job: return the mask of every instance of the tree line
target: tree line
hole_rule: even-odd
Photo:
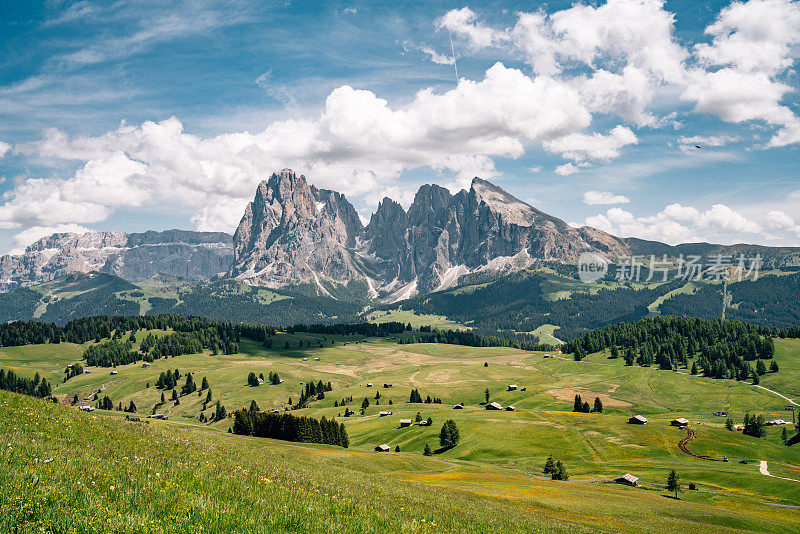
[[[387,322],[383,323],[358,323],[320,324],[304,325],[300,324],[285,328],[286,333],[307,333],[329,335],[356,335],[366,337],[385,337],[392,334],[397,334],[411,330],[411,324],[406,325],[400,322]]]
[[[345,448],[349,447],[349,438],[343,423],[339,423],[334,419],[328,419],[323,416],[320,420],[305,416],[298,417],[288,413],[275,414],[259,411],[242,409],[235,412],[232,430],[234,434],[271,438],[294,442],[319,443],[341,446]]]
[[[762,360],[770,360],[774,354],[774,342],[772,336],[781,332],[785,337],[800,333],[794,329],[767,329],[738,321],[716,319],[710,320],[689,317],[659,316],[634,322],[608,326],[585,335],[562,346],[563,353],[572,353],[577,361],[589,354],[610,348],[610,358],[624,357],[628,365],[638,364],[642,366],[658,365],[661,369],[675,369],[679,366],[689,367],[689,359],[695,360],[692,365],[694,375],[701,369],[704,375],[715,378],[757,379],[758,375],[767,372]],[[777,365],[770,365],[773,372],[778,370]],[[748,362],[756,362],[756,369]]]
[[[40,377],[38,371],[32,379],[19,376],[12,370],[0,369],[0,389],[30,396],[43,398],[50,397],[52,393],[52,385],[44,378]]]
[[[75,319],[62,326],[52,323],[36,321],[17,321],[0,324],[0,346],[20,346],[24,345],[67,342],[81,344],[94,340],[98,342],[102,339],[112,337],[113,332],[134,332],[141,329],[148,330],[172,330],[178,332],[196,332],[208,328],[216,330],[218,337],[228,340],[238,338],[236,327],[228,323],[202,317],[175,315],[160,315],[158,316],[97,316]]]
[[[555,349],[552,345],[542,344],[531,341],[526,341],[493,335],[480,334],[472,331],[452,330],[440,330],[430,327],[421,327],[420,334],[398,339],[398,344],[427,343],[436,343],[478,347],[508,347],[531,351],[547,351]]]

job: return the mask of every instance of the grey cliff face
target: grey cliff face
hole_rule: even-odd
[[[304,176],[298,176],[291,170],[286,169],[259,184],[254,200],[247,207],[244,215],[234,235],[234,262],[229,274],[256,284],[275,287],[291,283],[318,281],[320,276],[340,282],[345,282],[359,275],[361,271],[352,249],[356,243],[356,236],[364,230],[355,211],[343,196],[332,191],[311,189]]]
[[[6,291],[40,283],[71,273],[97,271],[113,274],[134,282],[145,280],[158,273],[165,273],[197,280],[206,280],[228,269],[232,258],[231,236],[221,233],[172,230],[163,232],[150,231],[139,234],[129,234],[118,232],[89,232],[84,234],[66,233],[55,234],[41,239],[27,247],[23,254],[14,256],[8,255],[0,257],[0,289]]]

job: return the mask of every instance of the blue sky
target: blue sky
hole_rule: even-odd
[[[702,240],[800,246],[800,131],[797,60],[800,43],[800,5],[789,0],[751,0],[747,3],[629,0],[575,4],[568,2],[246,2],[242,1],[110,2],[52,0],[44,3],[6,2],[0,13],[0,193],[0,252],[17,250],[51,231],[189,229],[233,231],[259,180],[286,166],[304,174],[314,184],[344,192],[365,218],[386,194],[408,205],[420,183],[436,182],[452,188],[467,187],[472,176],[486,177],[539,208],[574,224],[589,224],[614,233],[675,242]]]

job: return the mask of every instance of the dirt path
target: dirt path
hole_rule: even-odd
[[[706,455],[699,455],[692,452],[688,449],[688,443],[696,438],[697,436],[693,429],[687,427],[687,436],[685,437],[679,442],[678,446],[681,451],[687,454],[695,457],[701,459],[713,461],[720,461],[720,459],[712,458]]]
[[[800,482],[800,480],[794,479],[792,478],[782,477],[770,474],[768,469],[768,465],[766,460],[761,460],[760,463],[759,470],[761,474],[771,477],[789,481]]]
[[[800,406],[800,404],[789,398],[773,390],[772,390],[760,385],[755,385],[755,387],[759,388],[776,395],[786,400],[795,406]]]

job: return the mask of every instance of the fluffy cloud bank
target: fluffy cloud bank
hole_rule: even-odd
[[[598,6],[580,4],[555,12],[518,13],[513,27],[496,29],[467,7],[448,12],[434,23],[451,34],[469,53],[492,52],[501,57],[478,81],[462,78],[452,90],[422,89],[402,106],[392,106],[377,94],[345,85],[331,91],[317,117],[275,121],[259,132],[239,132],[204,138],[186,132],[178,118],[121,127],[102,135],[71,137],[58,130],[46,130],[41,140],[13,147],[16,152],[46,160],[78,162],[80,167],[71,177],[23,178],[1,198],[0,229],[48,229],[101,222],[123,207],[144,207],[189,213],[197,230],[233,230],[258,181],[279,168],[290,167],[311,177],[316,185],[337,189],[368,204],[388,193],[402,192],[399,178],[407,170],[426,167],[449,174],[457,186],[476,175],[490,178],[498,174],[493,158],[519,158],[531,149],[559,155],[565,160],[552,171],[565,177],[619,157],[639,143],[638,128],[661,128],[675,123],[675,111],[654,105],[657,94],[672,94],[672,103],[734,123],[757,121],[773,129],[766,148],[800,143],[800,119],[782,101],[791,89],[785,78],[794,66],[800,42],[800,5],[792,0],[750,0],[725,6],[696,45],[686,47],[675,38],[675,17],[661,0],[610,0]],[[757,232],[762,227],[720,204],[704,212],[674,205],[655,216],[641,218],[616,207],[592,219],[597,227],[625,234],[674,241],[692,239],[698,230]],[[730,136],[680,138],[679,147],[718,146],[739,141]],[[583,197],[588,204],[622,203],[621,197],[592,190]],[[451,64],[454,59],[425,46],[415,47],[437,64]],[[786,230],[796,227],[774,217],[773,223]],[[604,126],[595,126],[595,115],[602,115]],[[11,148],[0,142],[0,158]],[[525,66],[511,69],[511,61]],[[267,74],[258,83],[269,83]]]
[[[666,10],[664,0],[610,0],[596,7],[580,4],[555,12],[519,13],[514,27],[500,30],[485,26],[469,8],[451,11],[438,24],[461,37],[472,51],[494,47],[518,55],[539,75],[569,78],[589,111],[613,113],[639,126],[658,126],[665,119],[656,117],[648,110],[658,87],[673,87],[681,92],[681,99],[694,105],[694,111],[715,115],[725,121],[734,123],[760,121],[779,128],[766,145],[776,147],[800,143],[800,118],[780,101],[793,89],[781,78],[790,71],[797,58],[800,41],[800,3],[793,0],[752,0],[732,3],[722,9],[713,23],[706,28],[705,35],[712,41],[696,43],[690,50],[680,45],[674,37],[674,14]]]
[[[604,214],[586,218],[585,224],[625,237],[635,237],[666,242],[670,244],[704,241],[709,234],[717,236],[740,234],[760,234],[764,228],[756,222],[749,219],[725,205],[717,204],[702,212],[694,207],[672,204],[667,206],[660,212],[652,216],[638,217],[629,211],[617,207],[611,208]]]
[[[87,162],[70,178],[29,179],[7,194],[0,210],[0,225],[6,228],[99,222],[121,206],[168,206],[192,211],[195,226],[202,230],[233,230],[258,181],[277,169],[290,166],[313,177],[315,183],[351,194],[376,196],[406,169],[426,166],[451,172],[462,182],[478,174],[489,178],[496,174],[490,156],[520,157],[529,145],[546,143],[547,150],[581,161],[614,158],[622,146],[635,142],[635,137],[628,128],[618,127],[607,136],[575,133],[591,125],[591,114],[581,105],[577,93],[564,83],[551,78],[531,77],[497,62],[480,81],[462,79],[456,88],[440,94],[430,89],[421,90],[409,105],[395,110],[373,93],[342,85],[328,96],[323,111],[317,119],[276,121],[259,133],[236,133],[205,139],[186,133],[177,118],[134,126],[125,124],[105,135],[69,137],[59,130],[47,130],[40,141],[18,147],[19,152],[44,158]]]

